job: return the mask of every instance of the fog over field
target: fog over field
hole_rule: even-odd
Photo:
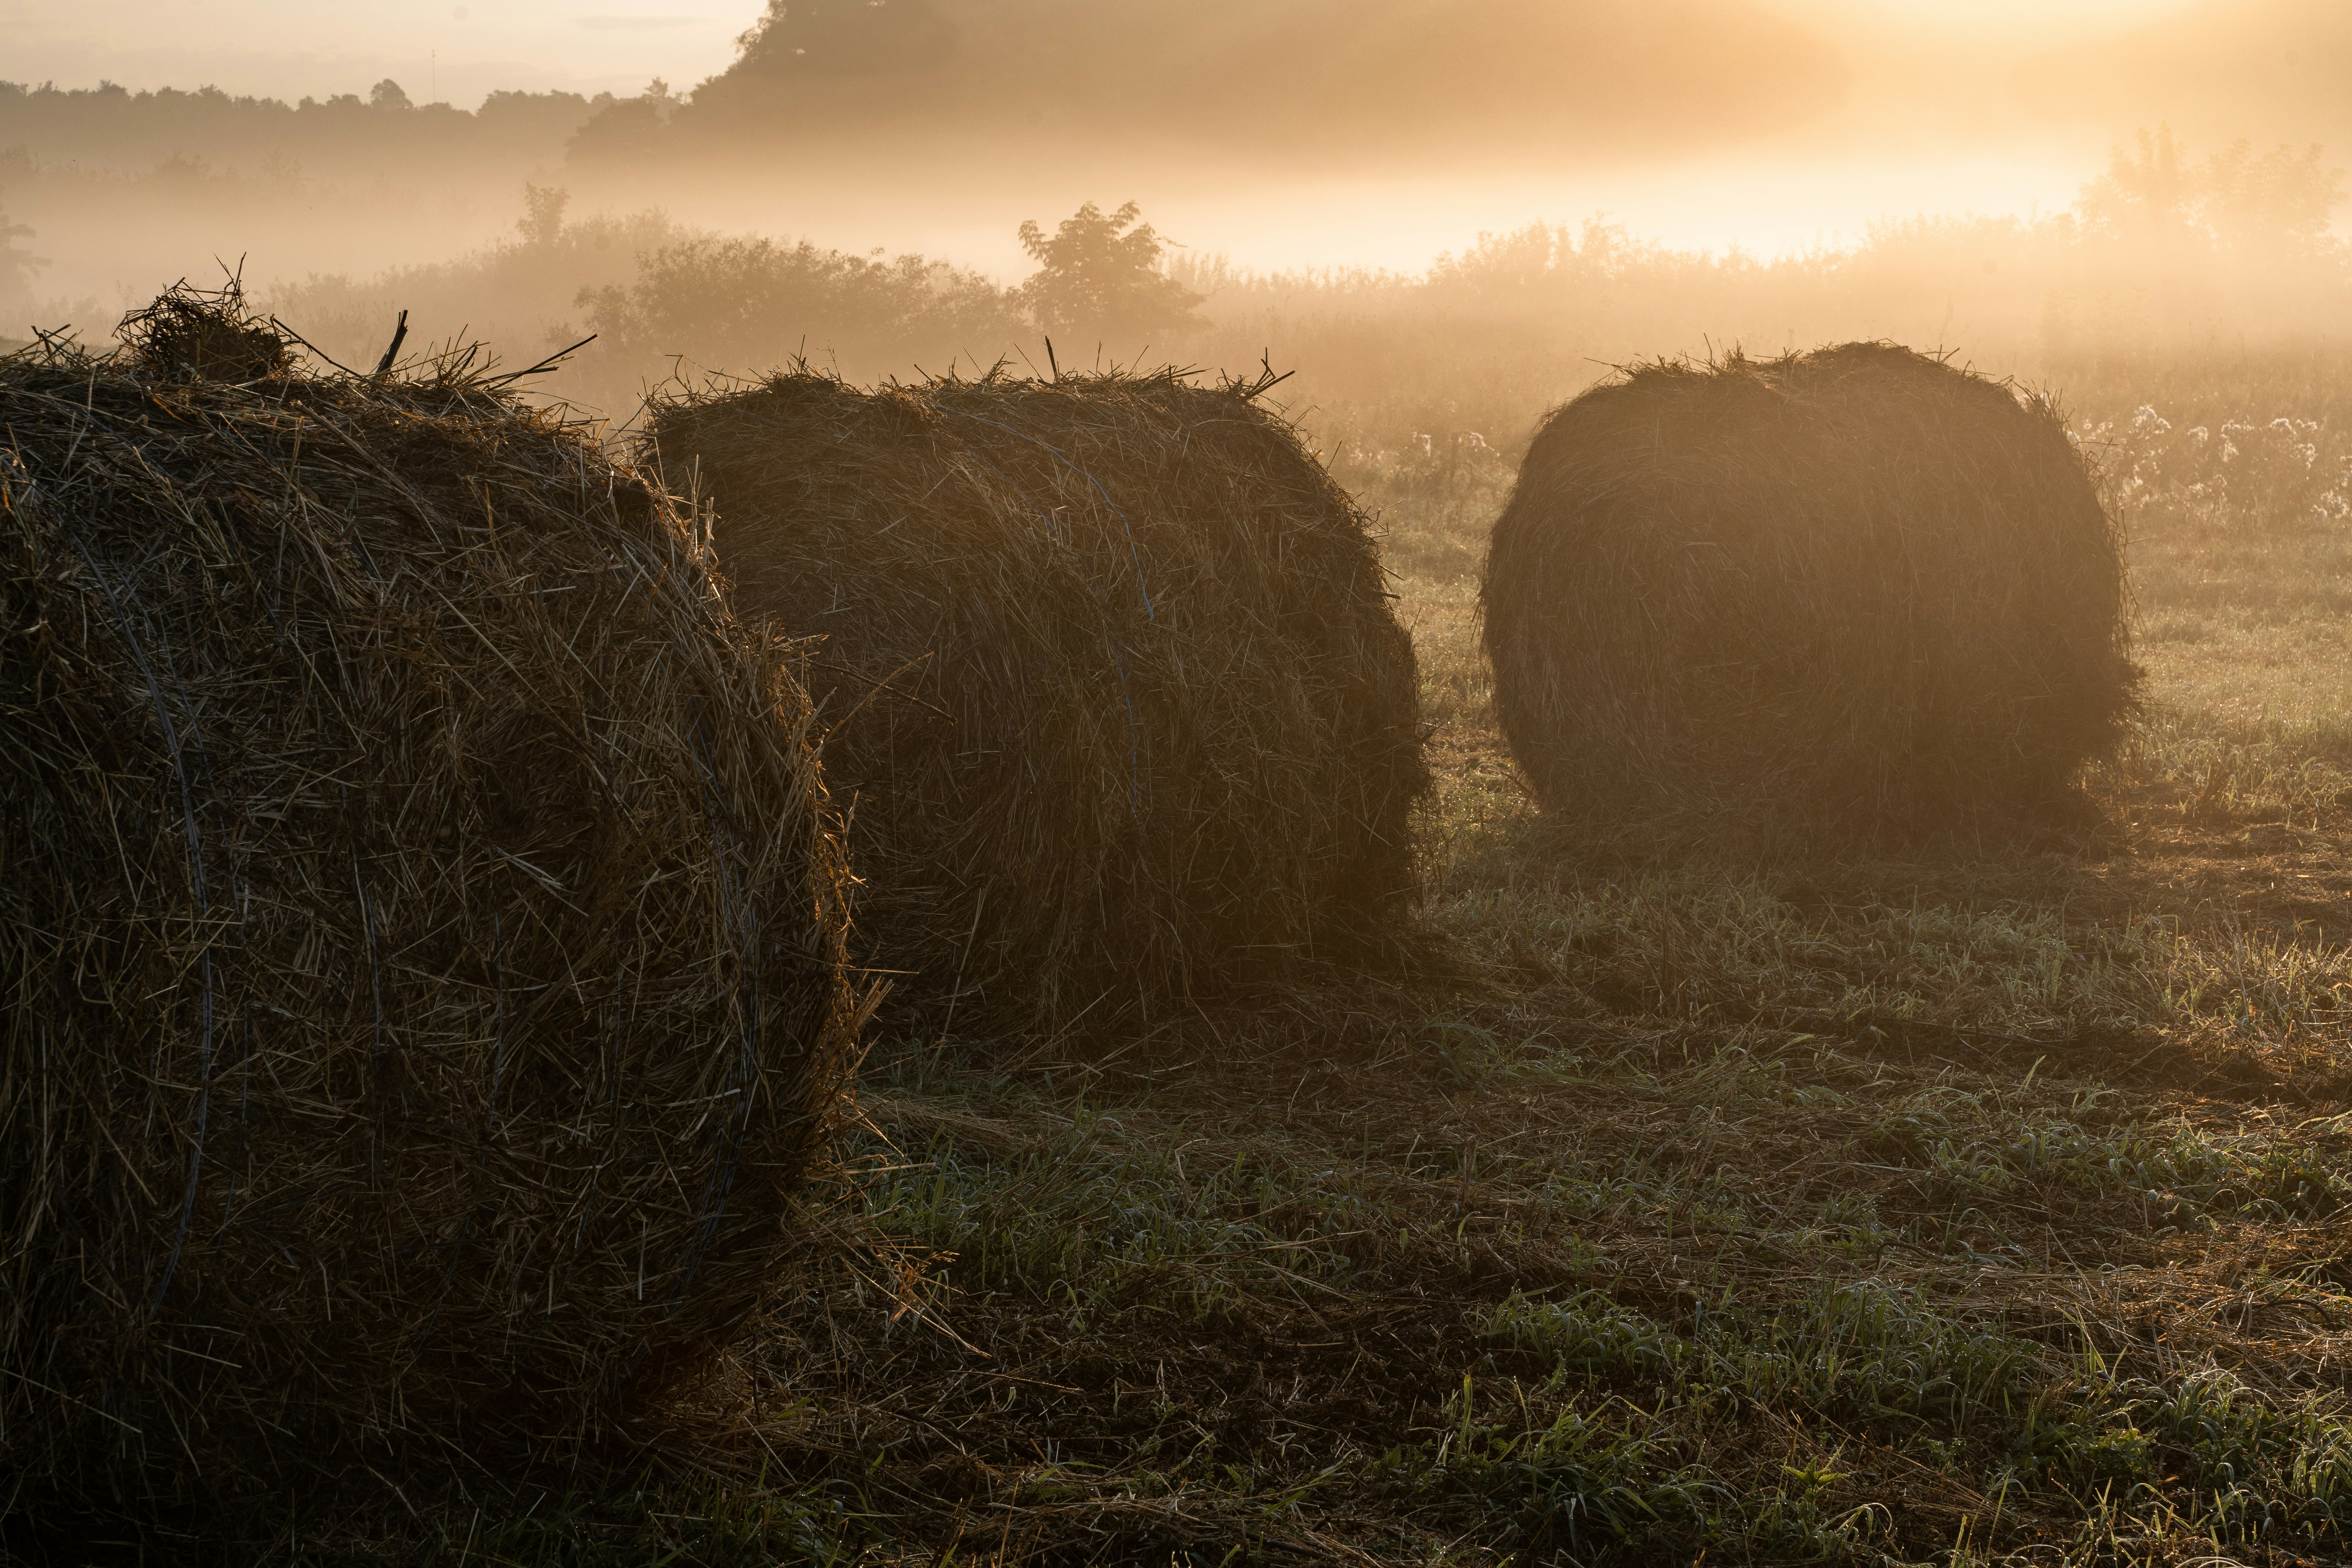
[[[2330,0],[1862,5],[1858,0],[863,0],[584,13],[521,1],[376,9],[349,19],[245,0],[226,15],[31,6],[13,69],[56,79],[0,86],[0,210],[14,226],[0,320],[103,338],[122,312],[169,281],[239,268],[252,295],[344,363],[377,355],[402,310],[423,343],[478,338],[516,364],[594,335],[538,387],[624,421],[646,386],[675,374],[756,374],[800,355],[860,379],[1040,359],[1049,334],[1076,363],[1276,364],[1311,426],[1345,451],[1472,435],[1514,453],[1541,411],[1632,356],[1887,336],[2030,378],[2062,379],[2122,355],[2313,351],[2352,331],[2352,286],[2338,234],[2352,26]],[[1091,204],[1138,235],[1189,306],[1056,314],[1040,308],[1022,224],[1048,232]]]
[[[1878,219],[2063,211],[2116,141],[2159,122],[2206,152],[2234,140],[2343,142],[2352,22],[2327,0],[1967,6],[1816,0],[1673,0],[1641,5],[1534,0],[1244,3],[1240,0],[910,0],[781,8],[646,4],[607,14],[518,1],[371,8],[350,19],[261,1],[166,14],[120,2],[91,8],[22,5],[9,74],[75,93],[109,82],[321,104],[306,114],[201,101],[9,96],[0,109],[0,204],[37,230],[38,298],[116,303],[222,254],[265,283],[445,258],[508,233],[525,179],[570,187],[576,215],[659,208],[678,224],[924,254],[1016,280],[1018,219],[1135,198],[1171,238],[1255,269],[1361,265],[1415,271],[1488,230],[1601,215],[1672,247],[1766,255],[1857,244]],[[383,80],[416,109],[394,123],[356,111]]]

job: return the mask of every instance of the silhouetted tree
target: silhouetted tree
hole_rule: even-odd
[[[953,25],[939,14],[932,0],[769,0],[768,11],[741,37],[740,59],[722,79],[735,84],[803,77],[829,78],[878,76],[935,64],[954,53],[957,38]]]
[[[2345,199],[2344,172],[2323,166],[2324,149],[2314,143],[2299,153],[2284,144],[2259,154],[2245,138],[2194,165],[2168,126],[2137,132],[2136,151],[2114,150],[2108,172],[2084,187],[2076,207],[2086,227],[2095,233],[2134,239],[2191,239],[2247,249],[2311,252],[2326,248],[2331,209]]]
[[[2332,209],[2345,200],[2344,171],[2322,166],[2323,147],[2313,143],[2298,153],[2283,144],[2258,155],[2250,142],[2242,138],[2208,160],[2203,172],[2203,217],[2225,242],[2309,250],[2326,246]]]
[[[668,245],[641,258],[638,278],[629,285],[582,289],[576,300],[602,339],[600,353],[616,363],[635,365],[664,355],[682,354],[703,367],[749,374],[786,362],[803,352],[823,359],[838,355],[860,373],[900,374],[922,362],[940,369],[959,353],[985,362],[1014,345],[1024,334],[1016,300],[980,274],[910,254],[887,259],[761,238],[702,236]]]
[[[643,162],[660,151],[667,139],[673,119],[686,100],[673,92],[664,79],[656,78],[636,97],[607,101],[567,142],[567,158],[582,163],[624,164]]]
[[[1047,332],[1150,332],[1200,324],[1192,310],[1202,299],[1166,274],[1160,263],[1166,245],[1149,224],[1140,223],[1140,207],[1131,200],[1108,216],[1089,201],[1048,237],[1034,220],[1023,222],[1018,232],[1024,251],[1041,266],[1020,289],[1020,298]]]
[[[408,110],[415,107],[407,95],[395,79],[385,78],[370,89],[369,102],[373,108],[389,110]]]
[[[2196,193],[2195,173],[2184,163],[2184,152],[2167,124],[2152,132],[2143,128],[2137,132],[2137,153],[2118,147],[2112,151],[2108,173],[2084,185],[2076,206],[2086,225],[2095,229],[2119,234],[2187,230],[2193,225]]]
[[[542,247],[551,245],[561,237],[570,194],[562,187],[542,186],[526,182],[525,187],[525,214],[517,225],[526,245]]]

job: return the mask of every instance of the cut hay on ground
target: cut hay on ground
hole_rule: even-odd
[[[471,1447],[501,1433],[549,1443],[586,1435],[757,1306],[793,1244],[787,1204],[835,1107],[852,1022],[842,968],[845,879],[813,761],[806,700],[772,652],[740,644],[688,518],[572,431],[448,364],[404,379],[193,380],[178,358],[93,360],[62,351],[0,360],[0,1471],[71,1494],[227,1486],[347,1444],[421,1433]]]
[[[833,796],[852,811],[866,955],[934,1014],[1015,1032],[1100,1025],[1376,942],[1412,886],[1407,816],[1425,785],[1412,643],[1394,617],[1366,521],[1285,422],[1255,401],[1264,385],[1195,388],[1171,374],[937,381],[867,393],[806,372],[656,404],[645,441],[676,485],[692,476],[717,505],[717,551],[740,615],[824,641],[811,658]]]
[[[1667,808],[1718,818],[1796,818],[1853,835],[1963,826],[1987,814],[2032,813],[2062,800],[2082,763],[2109,748],[2134,700],[2120,542],[2088,467],[2049,403],[1898,346],[1862,342],[1772,360],[1645,363],[1586,393],[1552,416],[1536,439],[1494,536],[1481,596],[1498,716],[1514,753],[1549,811],[1591,819]]]

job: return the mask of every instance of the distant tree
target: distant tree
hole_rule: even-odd
[[[898,374],[925,362],[939,369],[958,353],[987,359],[1013,346],[1023,336],[1017,305],[1009,293],[976,273],[911,254],[887,259],[761,238],[705,236],[664,247],[643,258],[634,284],[581,290],[576,301],[604,340],[602,350],[621,363],[639,363],[659,355],[682,354],[708,368],[749,372],[785,362],[800,353],[838,357],[857,371]]]
[[[370,89],[369,102],[372,107],[383,110],[408,110],[415,107],[407,95],[395,79],[385,78]]]
[[[2308,252],[2326,249],[2332,209],[2345,200],[2344,173],[2323,164],[2324,150],[2315,143],[2299,153],[2284,144],[2261,153],[2245,138],[2194,164],[2167,125],[2136,133],[2136,151],[2114,150],[2107,174],[2085,185],[2075,207],[2087,229],[2111,237],[2136,239],[2189,239],[2242,249]]]
[[[953,26],[938,13],[933,0],[769,0],[767,12],[739,38],[740,59],[720,80],[735,83],[798,77],[830,78],[882,76],[935,64],[953,55],[957,38]]]
[[[1475,245],[1460,255],[1442,254],[1430,268],[1426,278],[1433,290],[1496,300],[1547,294],[1582,295],[1637,266],[1656,264],[1662,247],[1635,240],[1625,227],[1597,216],[1585,220],[1580,231],[1539,222],[1500,234],[1481,233]]]
[[[2152,132],[2143,128],[2137,132],[2137,153],[2119,147],[2112,150],[2108,172],[2084,186],[2076,205],[2085,224],[2099,230],[2144,236],[2151,231],[2184,231],[2194,226],[2197,185],[2194,171],[2185,164],[2184,152],[2167,124]]]
[[[539,247],[551,246],[561,237],[569,200],[569,192],[562,187],[542,186],[526,182],[525,187],[525,214],[517,226],[526,245]]]
[[[587,116],[590,100],[576,92],[552,91],[542,93],[504,89],[489,91],[476,112],[477,118],[485,121],[551,118],[574,124]]]
[[[2258,155],[2249,141],[2242,139],[2209,159],[2202,172],[2203,218],[2228,243],[2310,250],[2326,245],[2332,210],[2346,200],[2344,171],[2323,166],[2324,148],[2313,143],[2298,153],[2283,144]]]
[[[1202,299],[1166,273],[1161,262],[1166,245],[1149,224],[1140,223],[1140,207],[1131,200],[1108,216],[1089,201],[1049,236],[1033,220],[1023,222],[1018,232],[1022,247],[1040,268],[1019,289],[1020,298],[1047,332],[1110,333],[1151,332],[1200,324],[1193,311]]]
[[[672,93],[666,80],[656,77],[641,95],[604,102],[567,142],[567,158],[581,164],[621,164],[643,162],[659,150],[667,138],[674,117],[687,100]]]

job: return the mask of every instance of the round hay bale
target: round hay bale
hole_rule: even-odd
[[[198,380],[157,362],[23,353],[0,364],[0,1469],[68,1493],[233,1485],[240,1469],[407,1434],[554,1441],[591,1435],[756,1307],[795,1241],[787,1204],[827,1132],[854,1026],[844,966],[845,877],[814,765],[807,700],[772,648],[744,647],[708,566],[707,543],[665,494],[482,378]]]
[[[1286,424],[1255,400],[1266,383],[1195,388],[1171,374],[933,381],[866,392],[803,369],[753,387],[677,396],[649,410],[645,448],[715,500],[717,551],[739,614],[822,642],[810,657],[829,781],[852,819],[853,858],[874,875],[859,907],[864,958],[898,974],[900,998],[943,1028],[948,1016],[1014,1032],[1097,1026],[1376,943],[1413,884],[1407,818],[1425,786],[1413,648],[1395,617],[1366,520]]]
[[[2083,762],[2108,749],[2133,705],[2137,671],[2128,659],[2122,543],[2089,468],[2048,401],[1890,343],[1853,343],[1778,359],[1639,364],[1553,414],[1536,438],[1492,539],[1481,596],[1497,716],[1516,758],[1548,811],[1600,817],[1666,809],[1802,821],[1863,836],[1956,826],[1983,813],[2029,813],[2063,796]]]

